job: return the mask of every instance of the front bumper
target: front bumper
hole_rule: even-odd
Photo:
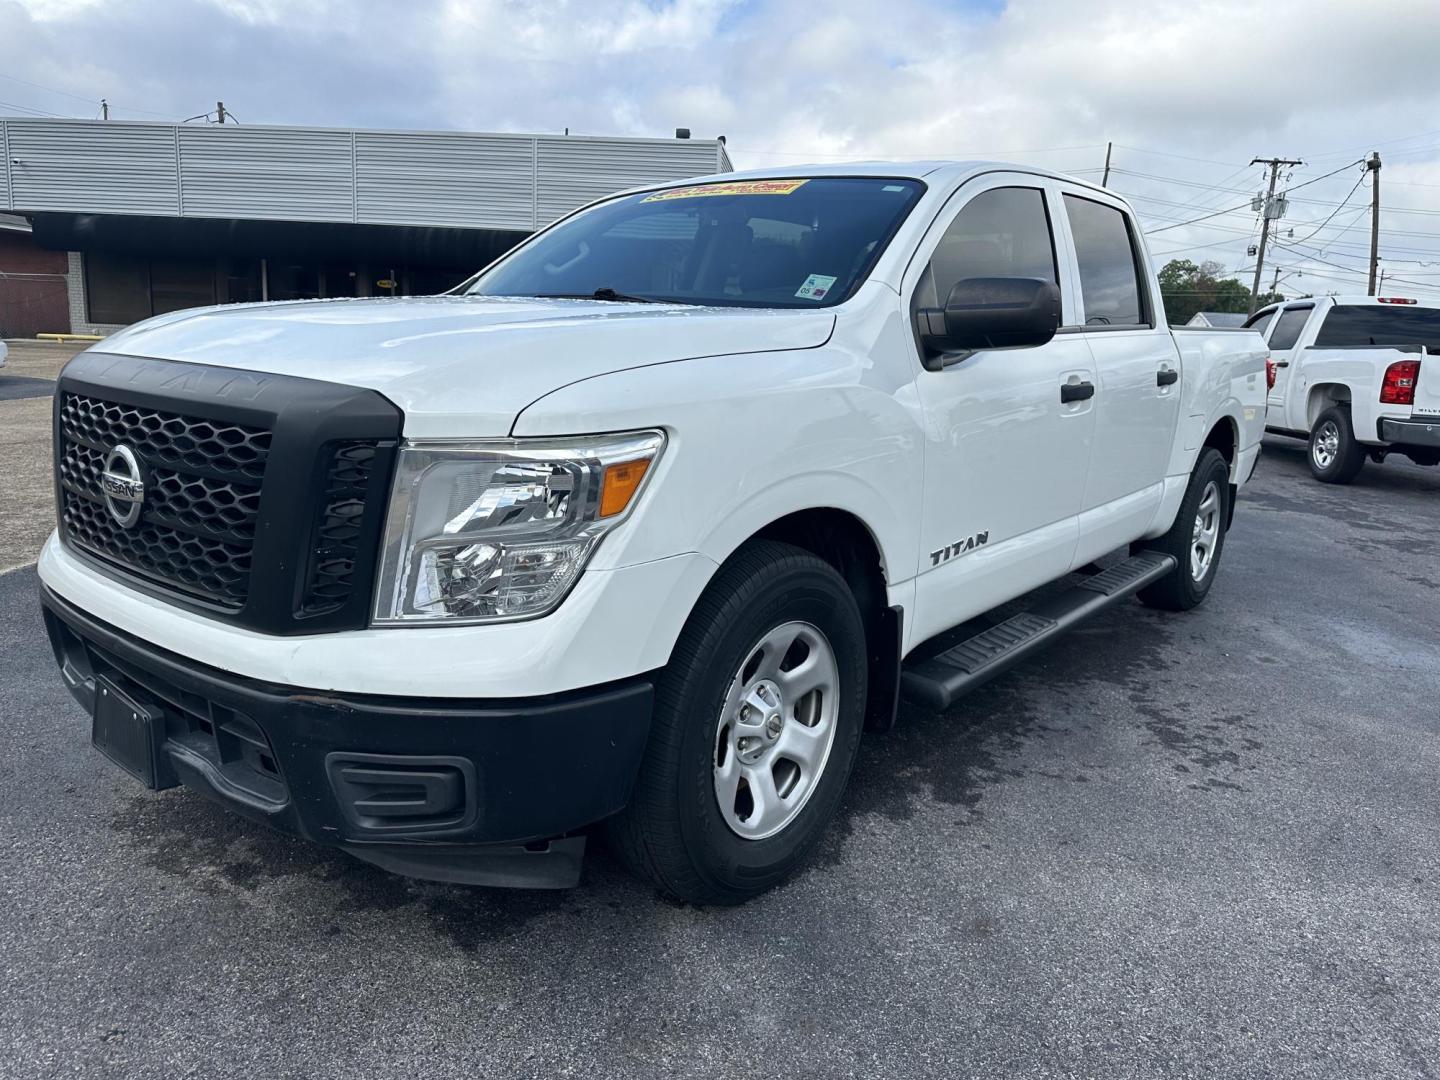
[[[1440,415],[1432,418],[1422,418],[1400,419],[1382,418],[1379,423],[1379,433],[1382,441],[1396,445],[1420,447],[1430,449],[1440,449]]]
[[[481,884],[560,888],[577,882],[584,838],[576,832],[618,811],[628,799],[648,737],[653,687],[645,676],[544,698],[467,700],[341,695],[261,682],[223,672],[153,646],[90,616],[42,585],[41,597],[47,631],[67,686],[93,716],[97,693],[115,691],[149,715],[155,735],[154,787],[183,784],[219,801],[241,815],[317,843],[341,847],[362,859],[409,876]]]
[[[328,691],[342,697],[408,697],[418,692],[437,699],[471,700],[481,688],[487,697],[528,699],[605,685],[664,667],[686,619],[717,567],[707,556],[692,553],[611,569],[588,568],[560,607],[544,618],[471,626],[393,627],[293,636],[265,634],[229,625],[174,605],[96,571],[52,534],[39,556],[40,581],[60,597],[105,624],[163,650],[187,656],[200,665],[259,682]]]

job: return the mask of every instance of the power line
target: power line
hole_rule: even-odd
[[[65,91],[26,80],[13,76],[0,73],[0,79],[31,87],[93,105],[95,99],[78,95]]]
[[[88,105],[94,105],[99,99],[76,94],[53,87],[12,76],[0,73],[0,78],[8,81],[27,86],[78,101],[84,102]],[[160,117],[168,118],[170,114],[154,112],[149,110],[128,106],[123,106],[111,101],[111,108],[123,108],[129,111]],[[46,114],[58,116],[63,114]]]
[[[65,115],[38,109],[32,107],[6,101],[0,101],[0,106],[15,109],[25,113],[41,116],[59,118],[75,118]]]
[[[1221,215],[1231,213],[1249,206],[1248,203],[1241,206],[1219,210],[1207,215],[1186,221],[1177,222],[1158,229],[1145,230],[1145,235],[1151,235],[1168,230],[1202,222]]]
[[[1367,174],[1363,172],[1351,190],[1345,197],[1315,230],[1296,243],[1309,239],[1325,228],[1336,215],[1343,209],[1365,181]]]
[[[1145,149],[1124,144],[1114,143],[1115,147],[1149,155],[1231,167],[1236,163],[1232,161],[1220,161],[1213,159],[1203,158]],[[1246,165],[1241,167],[1242,171],[1250,167]]]
[[[1114,166],[1111,173],[1126,175],[1141,178],[1203,189],[1207,191],[1224,191],[1235,194],[1249,194],[1245,189],[1223,188],[1218,185],[1206,184],[1157,174],[1145,173]]]

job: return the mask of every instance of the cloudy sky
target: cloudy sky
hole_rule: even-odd
[[[988,157],[1036,163],[1098,178],[1107,142],[1115,143],[1111,186],[1135,198],[1157,258],[1212,259],[1247,278],[1256,219],[1247,202],[1262,181],[1252,156],[1301,158],[1288,181],[1294,192],[1274,260],[1290,293],[1364,289],[1369,189],[1357,161],[1371,149],[1383,154],[1383,266],[1412,293],[1440,291],[1440,4],[1433,0],[914,0],[677,0],[673,2],[378,2],[374,0],[0,0],[0,114],[94,116],[106,96],[114,118],[180,120],[211,110],[219,97],[242,123],[664,135],[686,125],[698,136],[727,135],[737,168],[878,157]]]

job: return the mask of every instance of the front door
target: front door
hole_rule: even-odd
[[[1268,340],[1270,354],[1276,369],[1275,385],[1269,390],[1267,401],[1267,426],[1298,430],[1303,429],[1306,423],[1303,409],[1297,410],[1300,416],[1288,415],[1287,410],[1287,393],[1298,366],[1300,350],[1297,344],[1313,310],[1313,303],[1286,306],[1273,321]]]
[[[915,383],[926,432],[920,563],[912,641],[925,639],[1066,572],[1076,549],[1076,528],[1094,428],[1093,391],[1095,372],[1088,347],[1082,338],[1061,335],[1044,347],[992,349],[945,357],[942,370],[921,370]],[[931,229],[905,278],[903,293],[911,309],[942,306],[955,282],[971,277],[1035,277],[1059,283],[1066,313],[1072,302],[1067,259],[1058,259],[1051,222],[1056,212],[1056,188],[1048,179],[1018,174],[990,174],[965,183]]]

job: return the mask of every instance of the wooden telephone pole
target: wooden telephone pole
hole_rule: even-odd
[[[1372,180],[1371,237],[1367,295],[1376,296],[1377,288],[1377,272],[1379,260],[1380,196],[1380,178],[1381,160],[1378,152],[1373,152],[1366,162],[1366,167],[1371,173]]]
[[[1107,142],[1105,160],[1102,181],[1102,187],[1108,187],[1108,180],[1111,169],[1111,157],[1113,146],[1113,142]]]
[[[1254,158],[1250,165],[1263,164],[1268,166],[1270,171],[1268,191],[1260,207],[1262,218],[1262,229],[1258,247],[1257,259],[1252,286],[1248,313],[1253,314],[1257,306],[1260,284],[1273,210],[1276,205],[1275,194],[1279,171],[1281,167],[1303,165],[1302,161],[1291,159],[1264,159]]]

